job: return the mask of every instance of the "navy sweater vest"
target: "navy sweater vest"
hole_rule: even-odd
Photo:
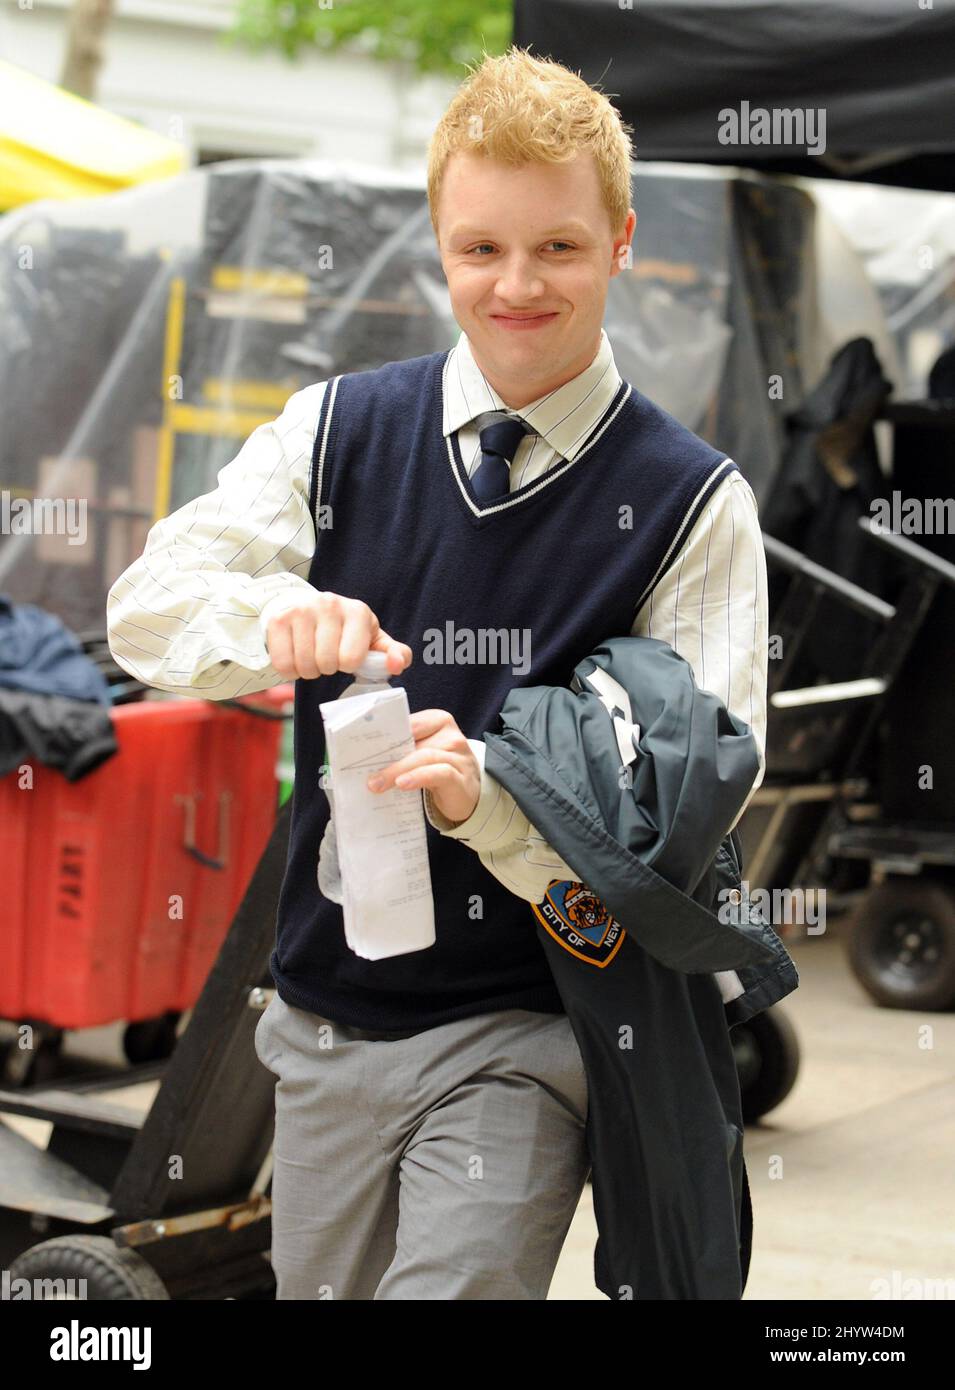
[[[568,685],[575,665],[605,638],[630,634],[637,612],[675,556],[714,490],[736,465],[625,382],[579,454],[475,516],[476,503],[456,441],[442,435],[444,351],[332,379],[324,393],[310,475],[310,501],[318,538],[308,578],[313,587],[365,601],[391,636],[411,646],[414,661],[395,681],[406,687],[411,711],[434,707],[449,710],[467,738],[498,729],[499,708],[513,686]],[[296,682],[294,720],[295,775],[289,855],[279,902],[276,945],[269,962],[279,995],[289,1004],[359,1029],[412,1032],[483,1012],[514,1008],[558,1013],[564,1010],[540,943],[531,904],[505,888],[467,844],[447,838],[426,823],[435,910],[436,944],[424,950],[378,961],[362,960],[345,944],[342,907],[322,897],[316,879],[318,852],[330,809],[320,782],[326,745],[319,703],[335,699],[354,677],[338,674]]]

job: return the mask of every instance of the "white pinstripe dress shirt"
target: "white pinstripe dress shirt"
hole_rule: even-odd
[[[265,641],[268,619],[313,590],[307,579],[317,542],[309,503],[310,465],[325,381],[293,393],[278,419],[254,429],[234,459],[217,472],[218,486],[152,526],[143,553],[111,586],[107,601],[108,643],[118,664],[146,684],[172,692],[218,700],[268,688],[286,680],[271,666]],[[741,473],[733,471],[718,487],[679,552],[635,617],[631,633],[663,639],[689,662],[699,687],[711,691],[752,727],[760,752],[759,787],[764,774],[768,637],[766,566],[754,493]],[[438,830],[469,845],[498,880],[518,896],[539,904],[552,879],[575,878],[573,870],[547,845],[507,791],[484,772],[484,741],[469,739],[482,771],[481,797],[471,817],[457,825],[445,819],[424,792],[427,817]],[[576,453],[609,406],[621,382],[605,330],[595,358],[581,374],[518,412],[536,432],[520,442],[509,472],[512,492]],[[444,435],[456,431],[469,477],[481,459],[478,415],[489,410],[509,410],[479,370],[463,332],[444,365]]]

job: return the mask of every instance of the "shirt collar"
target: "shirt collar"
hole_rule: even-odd
[[[610,343],[605,330],[601,328],[599,348],[591,364],[570,381],[516,411],[562,458],[573,459],[609,407],[621,384]],[[488,410],[509,410],[486,378],[474,359],[467,336],[463,331],[444,364],[443,385],[443,431],[446,437]]]

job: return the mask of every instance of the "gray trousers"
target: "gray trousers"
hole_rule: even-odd
[[[516,1009],[487,1013],[411,1034],[369,1032],[333,1022],[286,1004],[276,992],[255,1027],[255,1049],[260,1062],[276,1075],[274,1162],[272,1185],[272,1261],[279,1299],[544,1299],[590,1167],[585,1139],[588,1099],[584,1066],[568,1017]]]

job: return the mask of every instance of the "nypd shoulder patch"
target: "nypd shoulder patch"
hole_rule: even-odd
[[[541,904],[532,904],[533,910],[541,924],[565,949],[582,960],[602,968],[610,963],[624,939],[625,931],[617,920],[611,916],[599,898],[584,883],[568,880],[553,880]]]

